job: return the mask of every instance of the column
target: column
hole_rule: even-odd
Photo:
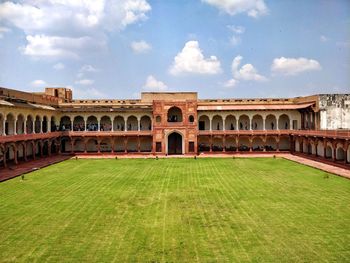
[[[253,119],[249,118],[249,130],[252,130],[252,120]]]
[[[47,121],[47,132],[51,132],[51,121]]]
[[[16,165],[18,164],[17,155],[17,147],[14,147],[14,161]]]
[[[83,120],[84,120],[84,132],[86,132],[87,121],[85,117]]]
[[[236,130],[239,130],[239,125],[238,127],[239,121],[236,117]]]
[[[140,137],[138,135],[138,153],[140,153]]]
[[[252,138],[250,135],[249,142],[249,152],[250,152],[254,151],[252,149]]]
[[[281,116],[276,116],[276,130],[279,130],[279,117]]]
[[[124,122],[124,131],[127,131],[127,119],[125,119]]]
[[[344,164],[347,164],[347,159],[348,155],[347,154],[348,152],[346,146],[345,148],[344,151],[345,149],[344,156]]]
[[[266,128],[265,126],[266,122],[266,118],[263,118],[263,130],[267,129]]]
[[[225,118],[223,118],[223,131],[225,131]]]
[[[304,126],[305,120],[304,116],[304,112],[301,112],[301,129],[302,129],[306,128]]]
[[[75,120],[71,120],[71,124],[70,131],[73,131],[73,121]]]
[[[43,128],[42,130],[43,126],[43,120],[39,122],[40,126],[40,133],[43,133]]]
[[[141,128],[140,127],[141,124],[140,119],[137,119],[138,123],[138,130],[139,132]]]
[[[100,153],[100,140],[97,140],[97,152]],[[99,125],[98,126],[99,128]]]
[[[32,129],[32,133],[35,134],[36,133],[35,128],[35,120],[33,120]]]
[[[6,120],[4,116],[3,123],[3,128],[2,135],[5,136],[6,136]],[[5,161],[5,158],[4,159]]]
[[[98,126],[97,130],[100,131],[101,131],[100,128],[101,128],[100,125],[101,120],[100,119],[96,120],[98,121]]]
[[[15,119],[14,122],[14,133],[12,134],[17,135],[17,121],[19,120]]]
[[[294,120],[290,119],[290,125],[289,123],[290,127],[290,131],[291,130],[293,129],[293,121]]]
[[[333,154],[332,158],[335,163],[336,160],[336,146],[335,148],[332,144],[333,148]]]
[[[24,120],[24,125],[23,134],[27,134],[27,119]]]
[[[209,118],[210,123],[209,127],[210,126],[209,130],[212,131],[212,118]]]
[[[210,136],[210,152],[212,152],[212,136]]]
[[[276,149],[278,153],[280,149],[279,148],[280,137],[278,135],[276,142]]]
[[[127,141],[128,141],[126,136],[125,138],[124,136],[124,153],[127,153]]]
[[[51,156],[51,144],[53,144],[49,142],[48,145],[48,156]]]

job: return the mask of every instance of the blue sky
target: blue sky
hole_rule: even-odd
[[[0,1],[0,86],[28,91],[41,91],[47,86],[66,86],[72,88],[75,98],[138,98],[141,91],[198,91],[200,98],[275,97],[287,97],[308,95],[320,93],[350,93],[350,0],[318,1],[210,0],[174,1],[128,0],[24,0],[19,1]]]

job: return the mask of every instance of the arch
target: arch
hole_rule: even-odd
[[[202,115],[199,117],[198,124],[198,129],[201,130],[209,130],[210,128],[210,120],[208,116],[206,115]]]
[[[138,150],[138,141],[137,137],[129,137],[127,141],[127,152],[137,152]]]
[[[52,139],[54,140],[51,140],[51,153],[53,154],[57,154],[57,149],[56,140]]]
[[[25,129],[24,125],[25,121],[24,120],[24,116],[21,114],[20,113],[17,117],[16,129],[16,133],[19,134],[23,134]]]
[[[182,122],[183,119],[182,114],[182,110],[178,107],[174,106],[170,108],[167,113],[167,118],[168,122]]]
[[[38,140],[34,142],[35,147],[34,148],[35,152],[34,150],[34,154],[36,157],[40,157],[41,153],[41,142]]]
[[[112,129],[112,122],[110,117],[108,116],[103,116],[100,121],[100,130],[103,131],[111,131]]]
[[[7,114],[6,118],[5,127],[5,131],[6,135],[14,135],[15,131],[15,118],[13,114],[12,113],[8,113],[10,114]]]
[[[124,137],[116,137],[114,140],[114,151],[117,152],[124,152],[125,150],[125,146]]]
[[[75,116],[73,120],[73,131],[84,131],[85,129],[85,121],[83,117],[81,116]]]
[[[290,149],[290,138],[286,136],[282,136],[280,139],[279,144],[279,150],[284,151],[289,151]]]
[[[317,147],[317,151],[318,155],[324,157],[324,145],[323,141],[318,141]]]
[[[152,130],[152,125],[151,118],[149,116],[145,115],[141,117],[140,122],[140,130],[148,130],[148,131]]]
[[[300,142],[299,138],[296,138],[295,141],[295,146],[294,144],[295,150],[296,152],[300,152]]]
[[[212,142],[212,150],[218,152],[224,151],[223,150],[223,146],[224,148],[223,142],[223,138],[219,137],[213,137]]]
[[[223,130],[223,118],[219,115],[215,115],[212,119],[212,129],[215,130]]]
[[[26,124],[26,133],[28,134],[32,134],[34,131],[34,127],[33,122],[34,124],[34,119],[32,115],[28,115],[27,117]]]
[[[41,118],[38,114],[35,118],[34,128],[35,132],[36,133],[40,133],[42,131],[42,127]]]
[[[43,149],[42,152],[43,156],[47,156],[51,154],[49,153],[50,149],[48,140],[44,140],[46,141],[42,142],[43,146],[42,144]]]
[[[68,131],[71,130],[72,126],[71,128],[71,120],[69,116],[63,116],[62,118],[61,116],[60,123],[60,130],[64,131]]]
[[[33,141],[28,141],[30,142],[26,142],[26,153],[27,159],[33,159],[34,157],[35,152],[34,151],[34,145]]]
[[[47,116],[44,116],[42,120],[42,124],[41,122],[42,127],[42,131],[43,133],[47,133],[48,131],[48,120]]]
[[[83,139],[82,138],[78,138],[74,140],[73,143],[73,151],[76,152],[85,152],[85,143]]]
[[[179,133],[175,131],[167,135],[167,154],[183,154],[183,136]]]
[[[21,161],[25,160],[26,151],[25,150],[25,144],[24,142],[22,143],[17,144],[17,160],[21,160]]]
[[[266,147],[265,145],[266,151],[276,151],[277,147],[277,142],[275,137],[267,137],[266,142]]]
[[[54,132],[58,130],[58,127],[56,125],[56,120],[55,116],[51,116],[50,120],[51,132]]]
[[[250,120],[248,116],[244,114],[239,117],[239,122],[238,120],[239,124],[238,124],[239,126],[239,130],[249,130],[250,128]]]
[[[276,125],[277,123],[275,115],[271,114],[267,115],[265,122],[265,129],[268,130],[275,130],[277,129],[277,125]]]
[[[329,145],[327,145],[326,148],[326,156],[324,157],[328,158],[332,158],[333,156],[333,147]]]
[[[62,137],[60,141],[60,150],[63,154],[64,153],[71,151],[71,141],[69,137]]]
[[[86,123],[86,131],[98,131],[98,121],[96,116],[91,115],[91,116],[88,117]]]
[[[345,159],[345,151],[343,147],[338,145],[337,149],[336,150],[336,160],[340,161],[344,161]]]
[[[252,129],[255,130],[263,130],[263,117],[261,115],[257,114],[255,114],[252,119]]]
[[[238,147],[239,151],[249,151],[250,149],[250,142],[248,137],[239,137],[239,141],[238,145],[239,143]]]
[[[278,126],[279,130],[286,130],[290,129],[290,119],[288,115],[287,114],[283,114],[279,116],[278,122]]]
[[[161,116],[157,115],[159,116],[156,116],[156,121],[157,123],[161,123]]]
[[[6,150],[5,157],[3,158],[6,158],[6,162],[8,163],[12,163],[17,164],[16,148],[15,144],[11,143],[7,145]]]
[[[226,116],[225,121],[225,130],[235,130],[237,129],[236,124],[236,120],[235,116],[231,115],[227,115],[229,116]]]
[[[210,141],[209,137],[205,136],[200,136],[198,139],[198,148],[200,152],[210,151]]]
[[[189,123],[193,123],[194,121],[194,116],[192,115],[191,114],[188,118]]]
[[[121,116],[116,116],[113,121],[113,131],[124,131],[125,129],[125,121],[123,117]]]
[[[137,131],[138,129],[138,120],[135,116],[131,115],[133,116],[129,116],[127,119],[127,131]]]
[[[152,147],[153,139],[152,137],[141,137],[140,140],[140,151],[143,152],[150,152],[152,151]]]
[[[264,149],[264,142],[262,138],[260,137],[254,137],[252,141],[252,150],[255,151],[263,151]]]
[[[105,138],[101,140],[100,145],[100,151],[103,152],[111,152],[112,150],[112,143],[110,138]]]
[[[87,152],[97,152],[98,150],[98,143],[96,139],[91,139],[93,138],[89,139],[88,140],[86,144],[86,148]]]

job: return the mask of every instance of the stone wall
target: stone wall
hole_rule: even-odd
[[[350,94],[323,94],[325,95],[319,95],[320,123],[321,129],[350,129]]]

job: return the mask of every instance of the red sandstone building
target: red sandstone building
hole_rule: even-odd
[[[159,155],[182,154],[221,153],[233,154],[239,152],[301,152],[343,163],[350,163],[350,149],[349,145],[350,133],[350,95],[341,94],[317,95],[304,97],[271,99],[198,99],[196,92],[174,92],[156,93],[146,92],[141,94],[141,99],[127,100],[72,100],[72,90],[64,88],[48,88],[42,93],[30,93],[0,88],[0,166],[3,166],[55,154],[148,154]]]

